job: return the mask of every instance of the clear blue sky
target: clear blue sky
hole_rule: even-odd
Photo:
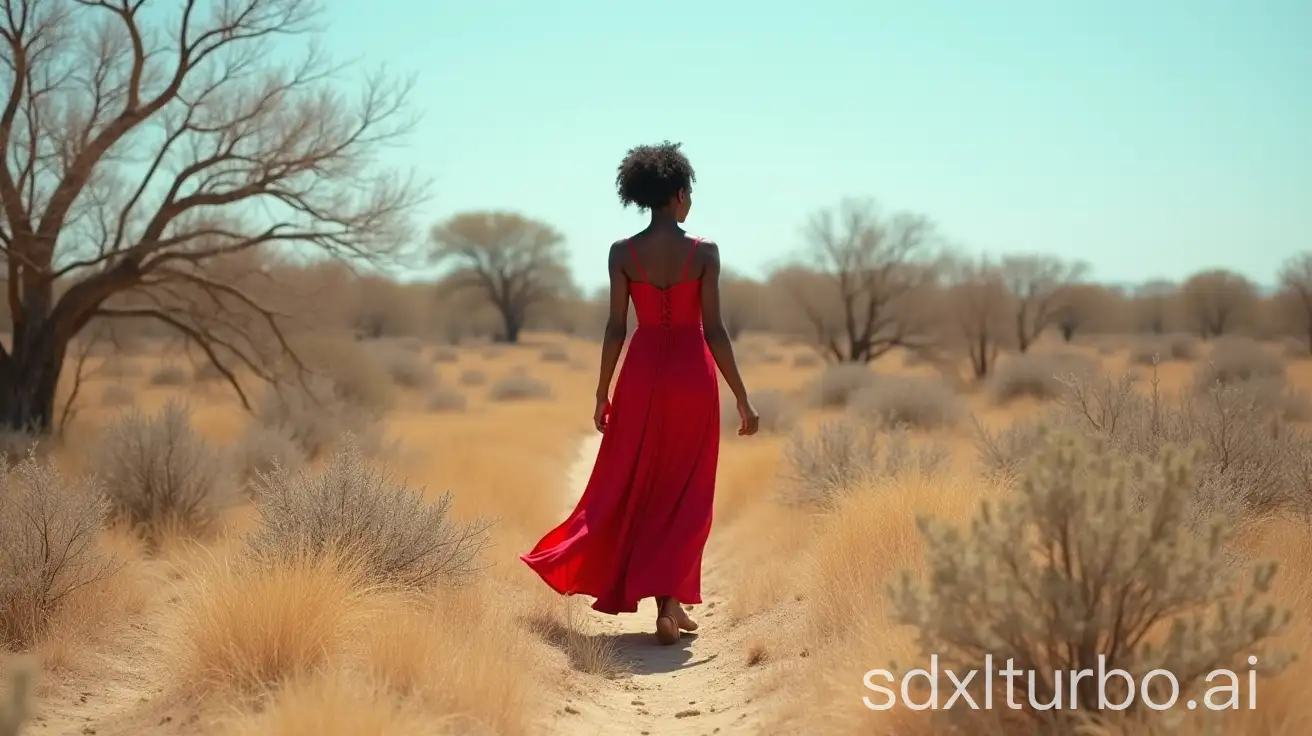
[[[975,252],[1044,251],[1091,262],[1097,279],[1119,282],[1181,277],[1201,267],[1232,267],[1265,285],[1285,256],[1312,247],[1312,7],[1308,0],[909,2],[810,0],[799,3],[711,0],[640,3],[615,0],[386,0],[375,2],[332,1],[327,15],[329,47],[337,54],[420,75],[413,102],[425,116],[402,159],[435,179],[434,200],[418,215],[421,228],[466,208],[508,208],[550,222],[567,235],[577,279],[587,288],[603,284],[607,245],[643,226],[643,216],[620,207],[613,190],[614,167],[632,144],[681,140],[699,175],[689,229],[719,241],[728,265],[756,276],[800,249],[800,227],[810,212],[853,194],[924,212],[955,242]]]

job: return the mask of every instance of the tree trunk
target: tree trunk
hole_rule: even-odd
[[[1074,324],[1064,323],[1059,326],[1064,342],[1068,343],[1072,342],[1076,328]]]
[[[40,434],[47,434],[52,430],[55,416],[55,398],[67,344],[61,343],[47,330],[40,330],[34,335],[29,334],[26,338],[16,338],[9,360],[0,366],[0,429]]]

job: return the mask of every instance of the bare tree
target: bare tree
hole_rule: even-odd
[[[1172,304],[1178,295],[1179,289],[1177,285],[1171,282],[1159,279],[1146,282],[1140,285],[1135,289],[1131,298],[1131,309],[1136,330],[1159,334],[1166,332],[1171,316]]]
[[[1278,301],[1290,323],[1300,329],[1308,343],[1309,350],[1312,351],[1312,251],[1291,257],[1283,263],[1279,273],[1280,285],[1283,293]]]
[[[776,275],[777,280],[790,294],[806,319],[818,349],[827,359],[839,362],[869,363],[897,347],[920,351],[933,343],[924,309],[916,309],[916,299],[932,286],[934,269],[927,259],[934,235],[932,224],[924,216],[903,211],[881,218],[871,201],[846,200],[835,210],[823,210],[812,216],[805,230],[809,260],[806,268],[789,269]]]
[[[999,267],[1005,285],[1013,297],[1015,309],[1014,319],[1017,349],[1024,354],[1057,317],[1065,290],[1083,276],[1088,267],[1082,262],[1067,262],[1055,257],[1039,255],[1020,255],[1003,258]]]
[[[404,116],[407,86],[390,84],[380,75],[368,79],[358,100],[345,99],[328,78],[336,71],[311,48],[298,60],[288,63],[287,38],[309,31],[313,7],[304,0],[181,0],[172,18],[147,21],[141,0],[3,0],[0,5],[0,121],[0,233],[12,330],[12,345],[0,348],[0,426],[49,431],[59,377],[69,341],[94,318],[145,318],[164,323],[199,346],[246,401],[233,369],[240,363],[257,376],[269,377],[249,326],[260,322],[284,351],[276,314],[208,270],[212,259],[253,249],[289,245],[349,258],[376,258],[404,239],[404,215],[423,193],[408,178],[376,170],[375,153],[414,122]],[[68,282],[57,296],[56,282]]]
[[[502,337],[506,342],[515,343],[529,316],[530,310],[574,290],[565,261],[562,235],[549,225],[510,212],[471,212],[458,215],[432,229],[432,258],[437,262],[453,262],[456,269],[449,282],[455,287],[479,289],[500,314],[504,330]]]
[[[766,300],[763,286],[757,281],[732,273],[727,272],[722,275],[721,290],[721,307],[725,324],[732,339],[737,339],[743,330],[761,328],[764,322]]]
[[[1013,317],[1016,311],[1015,299],[1007,285],[1000,267],[986,258],[976,260],[954,259],[944,270],[947,289],[944,302],[946,323],[954,341],[967,354],[974,378],[983,379],[991,373],[1002,346],[1013,338]]]
[[[1253,284],[1244,277],[1231,271],[1217,269],[1200,272],[1190,277],[1181,287],[1179,295],[1181,306],[1203,340],[1220,336],[1233,329],[1235,325],[1257,303],[1257,293]]]
[[[1113,312],[1119,297],[1111,290],[1101,285],[1088,283],[1076,283],[1068,286],[1060,292],[1054,321],[1061,334],[1064,341],[1068,343],[1072,341],[1077,331],[1086,331],[1091,328],[1104,327],[1109,323],[1108,315]]]

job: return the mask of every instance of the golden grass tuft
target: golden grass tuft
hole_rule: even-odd
[[[227,691],[256,694],[286,680],[307,676],[327,666],[366,631],[370,601],[362,567],[331,553],[284,558],[259,565],[244,557],[216,557],[192,573],[189,589],[181,591],[177,628],[170,643],[178,680],[203,693]]]

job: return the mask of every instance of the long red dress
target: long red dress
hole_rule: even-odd
[[[635,256],[634,261],[642,281],[630,281],[630,291],[638,321],[613,392],[610,413],[589,482],[575,509],[564,522],[546,534],[522,559],[559,593],[593,595],[595,610],[606,613],[635,612],[642,598],[671,595],[684,603],[701,603],[701,557],[710,529],[718,458],[720,413],[718,376],[702,330],[700,280],[686,280],[695,242],[679,282],[664,290],[651,285]]]

